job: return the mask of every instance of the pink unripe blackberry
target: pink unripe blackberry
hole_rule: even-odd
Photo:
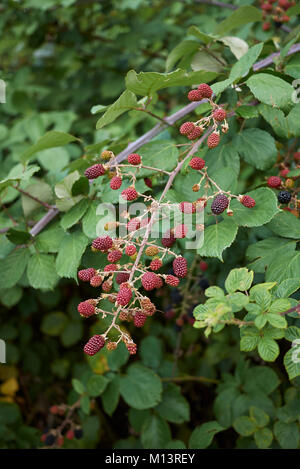
[[[116,277],[116,283],[120,285],[123,283],[127,282],[129,278],[129,274],[128,273],[120,272],[122,273],[118,273]]]
[[[183,135],[187,135],[194,130],[195,126],[196,125],[192,122],[186,122],[182,124],[180,128],[180,133]]]
[[[121,194],[121,195],[123,199],[128,201],[132,201],[138,198],[138,194],[135,188],[134,187],[130,187],[128,188],[123,190]]]
[[[114,250],[110,252],[109,251],[107,258],[108,261],[113,263],[117,262],[121,259],[122,255],[122,252],[118,250]]]
[[[290,171],[288,168],[286,168],[280,171],[280,176],[285,177],[283,178],[287,177],[287,176]]]
[[[93,276],[94,276],[96,272],[94,268],[89,268],[87,269],[81,270],[78,272],[78,276],[79,280],[86,282],[89,282]]]
[[[203,261],[200,261],[200,262],[199,266],[201,271],[205,272],[208,268],[208,266],[207,262]]]
[[[119,291],[117,295],[117,303],[122,306],[123,306],[127,305],[130,301],[132,297],[132,292],[129,288],[125,286],[121,286]]]
[[[155,273],[151,272],[146,272],[142,277],[142,284],[145,290],[150,291],[157,287],[157,276]]]
[[[85,170],[84,175],[89,179],[95,179],[105,174],[105,169],[103,165],[101,164],[96,164],[90,167]]]
[[[156,288],[158,289],[163,287],[163,281],[161,277],[157,276],[157,283]]]
[[[195,140],[200,137],[203,133],[203,129],[201,127],[197,127],[197,125],[187,136],[189,140]]]
[[[214,198],[211,206],[211,210],[213,214],[217,215],[223,213],[226,208],[228,207],[229,203],[229,201],[227,197],[223,194],[219,194]]]
[[[127,222],[127,228],[129,232],[132,232],[138,230],[140,227],[140,220],[137,218],[133,218]]]
[[[103,348],[105,344],[105,340],[103,336],[101,335],[93,335],[95,336],[91,337],[84,347],[84,352],[90,356],[92,356],[94,355]]]
[[[267,185],[272,188],[275,188],[280,187],[282,182],[280,178],[276,176],[270,176],[267,181]]]
[[[264,22],[262,26],[262,28],[264,31],[268,31],[271,27],[271,23],[269,22]]]
[[[109,280],[107,280],[102,283],[102,289],[104,292],[109,293],[111,291],[112,287],[112,282]]]
[[[193,157],[195,158],[192,158],[189,164],[189,165],[192,169],[199,170],[203,169],[204,165],[205,167],[205,162],[202,158],[198,157]]]
[[[95,307],[92,303],[87,300],[88,301],[80,302],[77,308],[80,315],[84,317],[89,317],[95,314]]]
[[[173,232],[171,230],[167,230],[163,235],[163,236],[161,241],[163,246],[167,248],[172,247],[176,241],[176,239]]]
[[[212,148],[217,147],[220,141],[220,136],[218,132],[214,132],[210,134],[207,139],[207,144],[209,148]]]
[[[196,208],[193,203],[189,202],[182,202],[179,204],[179,208],[182,213],[190,214],[195,213],[196,209]]]
[[[128,156],[128,163],[130,163],[132,165],[139,165],[141,162],[141,158],[139,154],[133,153]]]
[[[188,229],[186,225],[182,224],[178,225],[174,228],[174,234],[175,238],[177,238],[181,239],[186,237],[188,232]]]
[[[93,276],[90,280],[90,285],[93,287],[99,287],[101,284],[103,280],[101,276],[100,275],[97,275]]]
[[[113,243],[113,241],[111,237],[107,236],[105,237],[99,237],[95,239],[92,243],[92,247],[96,250],[101,251],[107,251],[112,247]]]
[[[179,278],[172,275],[167,275],[166,279],[165,280],[166,284],[171,285],[169,286],[177,287],[180,281]]]
[[[131,256],[135,254],[136,252],[136,247],[133,245],[128,245],[125,250],[125,254],[129,256]]]
[[[104,272],[112,272],[116,271],[118,267],[117,268],[116,264],[110,263],[112,264],[107,264],[104,268]]]
[[[128,351],[131,354],[129,355],[133,355],[136,354],[137,350],[137,345],[134,343],[126,343],[126,347]]]
[[[118,176],[114,176],[110,181],[110,186],[112,190],[117,190],[121,187],[122,183],[122,178]]]
[[[219,108],[215,110],[212,115],[215,120],[219,122],[222,122],[226,117],[226,111],[224,109],[220,108]]]
[[[241,203],[246,207],[251,208],[255,206],[256,204],[255,200],[251,197],[247,195],[244,195],[240,200]]]
[[[160,269],[161,268],[163,264],[161,260],[159,259],[153,259],[150,264],[150,268],[152,271],[156,271]]]
[[[201,101],[203,97],[202,93],[198,89],[194,89],[194,90],[189,91],[188,95],[188,99],[193,102],[196,101]]]
[[[72,430],[68,430],[66,434],[66,438],[70,440],[73,440],[75,437],[74,431]]]
[[[300,152],[294,152],[293,155],[294,159],[296,162],[300,162]]]
[[[134,317],[134,325],[137,327],[143,327],[146,321],[147,317],[144,313],[137,311]]]
[[[213,91],[210,86],[204,83],[198,86],[198,90],[200,91],[203,98],[210,98],[212,96],[213,92]]]
[[[271,4],[269,3],[264,3],[263,5],[262,3],[261,9],[265,11],[271,11],[273,8]]]
[[[173,268],[174,272],[177,277],[182,278],[186,277],[187,273],[187,263],[186,259],[181,256],[178,257],[173,260]]]

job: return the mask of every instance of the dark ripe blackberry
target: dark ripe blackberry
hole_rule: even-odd
[[[51,434],[47,436],[45,440],[45,445],[48,446],[52,446],[55,442],[56,439],[54,435],[52,434]]]
[[[74,430],[74,434],[76,439],[81,439],[83,436],[83,430],[80,428],[78,428]]]
[[[183,298],[179,290],[175,288],[176,289],[172,289],[170,293],[171,297],[171,300],[176,303],[180,303],[181,302]]]
[[[209,283],[207,279],[204,278],[199,281],[199,286],[204,290],[209,287]]]
[[[217,215],[223,213],[226,208],[228,207],[229,203],[229,201],[225,194],[218,194],[214,199],[211,206],[211,210],[213,214]]]
[[[283,204],[288,204],[290,202],[291,198],[291,193],[287,191],[280,191],[277,197],[279,202]]]
[[[178,325],[179,324],[174,324],[174,326],[173,326],[175,331],[178,332],[180,332],[182,330],[182,326]]]

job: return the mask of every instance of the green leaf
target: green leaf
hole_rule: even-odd
[[[191,35],[195,37],[205,44],[208,44],[218,38],[214,35],[209,35],[200,31],[198,27],[194,26],[191,26],[188,30],[188,35]],[[199,44],[197,42],[198,46],[199,48]]]
[[[268,319],[266,315],[265,314],[261,314],[257,316],[254,321],[255,325],[258,329],[262,329],[266,324]]]
[[[19,248],[11,252],[5,259],[1,261],[2,273],[0,277],[0,289],[9,288],[15,285],[19,280],[22,276],[27,265],[30,255],[29,250],[25,248]]]
[[[58,277],[55,268],[55,261],[53,256],[49,254],[44,254],[36,253],[31,256],[28,263],[27,272],[28,281],[33,288],[39,289],[43,289],[52,290],[58,281]]]
[[[166,65],[166,72],[169,72],[173,67],[180,59],[184,57],[186,58],[187,55],[193,55],[198,49],[199,51],[199,43],[196,41],[189,40],[185,40],[181,42],[169,53],[169,54],[167,58]]]
[[[248,266],[256,272],[261,273],[265,273],[266,266],[269,266],[274,259],[274,250],[276,250],[276,255],[279,257],[288,253],[295,251],[296,244],[295,242],[273,237],[252,244],[247,248],[246,255],[247,259],[257,259]]]
[[[226,429],[220,425],[217,421],[212,421],[203,424],[195,428],[192,433],[189,440],[189,449],[202,449],[207,448],[211,444],[213,439],[216,434]]]
[[[264,73],[258,73],[251,76],[246,82],[251,91],[256,98],[263,103],[276,107],[285,107],[292,104],[292,94],[294,89],[289,83],[278,77],[270,74]]]
[[[244,390],[248,393],[254,393],[261,392],[268,395],[274,391],[279,385],[280,381],[276,373],[270,367],[266,366],[259,366],[261,367],[255,366],[257,367],[252,367],[247,371],[246,378],[246,382],[244,385]]]
[[[42,321],[41,328],[42,332],[50,336],[58,336],[63,330],[66,324],[67,320],[67,319],[66,315],[61,312],[54,312],[48,314],[44,317]]]
[[[187,73],[185,70],[179,69],[169,73],[147,72],[136,73],[133,69],[129,71],[126,76],[126,87],[132,92],[142,96],[153,96],[158,90],[173,86],[185,86],[194,84],[198,84],[202,82],[209,82],[217,76],[217,72],[201,70],[200,71]]]
[[[248,193],[247,195],[251,196],[256,202],[255,206],[251,208],[246,207],[237,200],[235,199],[231,202],[230,207],[233,211],[233,215],[232,218],[238,225],[250,227],[263,225],[267,223],[278,213],[279,209],[278,209],[276,196],[272,190],[268,188],[260,188],[255,190]]]
[[[11,228],[10,228],[8,232],[6,233],[6,237],[7,237],[9,241],[16,245],[25,244],[31,239],[30,233],[26,232],[28,231],[23,231]]]
[[[127,349],[124,344],[125,343],[120,343],[117,348],[116,350],[112,351],[108,354],[107,359],[108,365],[110,370],[114,371],[118,371],[124,364],[126,364],[129,358],[129,353]]]
[[[256,8],[252,6],[242,6],[236,10],[218,25],[215,31],[217,34],[222,35],[245,24],[262,20],[262,12]]]
[[[288,374],[290,380],[294,379],[295,378],[300,375],[300,345],[296,343],[294,347],[293,347],[285,354],[284,359],[284,365]]]
[[[287,121],[283,112],[279,109],[264,104],[260,104],[258,108],[260,113],[263,117],[272,127],[276,134],[280,137],[285,138],[289,138],[289,130],[288,126]]]
[[[163,357],[162,342],[161,340],[154,336],[148,336],[142,340],[139,349],[142,362],[144,365],[154,369],[158,369],[161,363]]]
[[[120,379],[118,375],[116,375],[108,384],[106,388],[102,394],[101,395],[102,403],[104,411],[110,416],[113,414],[117,407],[119,400],[120,393],[119,388],[120,390]]]
[[[249,128],[236,135],[233,142],[237,150],[246,162],[258,169],[265,170],[275,163],[277,155],[277,151],[274,138],[270,134],[263,130],[256,128]]]
[[[254,433],[254,436],[255,442],[259,449],[264,449],[268,448],[271,444],[273,439],[273,435],[271,430],[267,428],[263,428],[258,430]]]
[[[247,42],[240,38],[235,36],[225,36],[219,39],[222,42],[229,47],[234,56],[239,60],[240,59],[246,54],[248,50],[248,46]]]
[[[32,177],[34,173],[38,172],[40,170],[39,166],[35,165],[28,166],[27,168],[24,168],[23,164],[18,164],[12,168],[7,177],[1,180],[0,183],[0,191],[10,186],[15,185],[15,183],[19,181],[23,181],[27,182]]]
[[[237,418],[236,418],[233,424],[235,431],[241,435],[246,437],[251,435],[256,431],[257,427],[255,422],[247,416],[241,416]]]
[[[89,180],[85,177],[83,176],[76,180],[72,186],[72,190],[71,191],[73,196],[75,197],[79,195],[88,195],[89,193],[90,187]]]
[[[179,424],[190,420],[190,407],[188,401],[182,396],[180,387],[177,386],[171,383],[168,383],[163,392],[162,400],[156,408],[156,410],[160,416],[169,421],[173,423],[177,423]]]
[[[286,328],[287,326],[287,324],[286,319],[278,314],[272,314],[268,313],[267,315],[267,319],[270,324],[274,327],[279,328]]]
[[[268,267],[266,274],[266,281],[273,281],[280,282],[288,278],[293,277],[300,277],[300,252],[296,251],[297,252],[288,252],[279,256],[276,251],[276,256],[273,260]]]
[[[43,137],[39,139],[37,143],[30,147],[21,157],[22,164],[28,162],[34,154],[40,151],[51,148],[58,147],[66,145],[71,142],[78,141],[80,140],[74,136],[70,134],[52,130],[54,131],[47,132]]]
[[[269,415],[268,415],[262,410],[254,406],[251,406],[249,410],[250,414],[250,418],[255,422],[256,426],[260,428],[264,427],[269,424],[270,419]]]
[[[259,43],[252,47],[243,55],[241,59],[236,62],[232,68],[230,73],[229,78],[232,82],[245,76],[248,74],[252,66],[256,61],[262,51],[263,43]]]
[[[286,423],[279,421],[277,421],[274,426],[274,434],[280,445],[284,449],[298,449],[300,435],[299,434],[299,426],[295,423]]]
[[[56,266],[57,272],[60,277],[64,277],[77,279],[77,271],[80,264],[81,258],[85,250],[88,243],[88,239],[80,230],[71,234],[67,233],[63,239],[60,247],[56,261]]]
[[[259,340],[258,336],[250,336],[246,335],[242,337],[241,336],[240,346],[240,350],[245,352],[249,352],[255,350],[258,344],[258,340]]]
[[[89,378],[86,385],[87,393],[92,397],[97,397],[101,395],[105,390],[109,382],[109,380],[103,376],[94,374]]]
[[[294,106],[294,107],[290,112],[287,117],[287,121],[290,132],[295,136],[298,137],[300,136],[300,103],[299,103]]]
[[[158,449],[163,448],[166,443],[171,440],[171,434],[170,429],[167,423],[161,417],[156,415],[151,415],[146,421],[143,426],[141,436],[141,441],[144,449]]]
[[[61,225],[62,227],[65,231],[70,228],[77,223],[78,223],[81,218],[82,218],[89,206],[89,202],[88,199],[82,199],[79,203],[74,206],[67,212],[62,216],[61,221]]]
[[[291,326],[287,328],[285,332],[285,339],[290,341],[292,342],[297,339],[300,339],[300,328],[299,328],[295,326]]]
[[[96,129],[100,129],[116,120],[119,116],[137,106],[137,99],[134,93],[127,89],[121,95],[112,105],[110,105],[101,118],[97,122]]]
[[[144,145],[139,149],[139,154],[141,155],[142,159],[144,165],[149,166],[168,171],[170,171],[174,169],[178,162],[179,153],[177,148],[171,141],[165,140],[158,140],[151,142]],[[154,174],[152,170],[143,169],[137,174],[141,177],[145,177]]]
[[[133,364],[128,367],[126,375],[121,379],[120,393],[127,404],[132,407],[138,409],[145,409],[153,407],[161,401],[162,391],[162,385],[158,376],[151,370],[140,364]]]
[[[296,218],[293,214],[285,211],[280,211],[270,222],[267,226],[271,231],[277,235],[288,238],[300,239],[300,220]]]
[[[258,347],[258,352],[261,358],[266,361],[270,362],[275,361],[278,356],[280,351],[278,345],[275,340],[272,339],[267,337],[263,337],[259,340]]]
[[[215,52],[214,56],[203,50],[201,50],[195,54],[191,62],[191,68],[195,71],[201,71],[203,70],[207,72],[211,72],[215,73],[215,76],[220,73],[224,70],[224,65],[222,65],[222,56]]]
[[[289,299],[284,298],[280,298],[272,302],[272,304],[269,310],[269,313],[282,313],[289,309],[291,307],[291,303]]]
[[[230,219],[226,219],[216,224],[212,225],[205,229],[203,246],[197,250],[197,253],[202,256],[211,257],[218,257],[222,262],[222,252],[228,247],[232,244],[237,234],[238,227],[234,221]]]
[[[236,290],[245,291],[249,290],[253,281],[253,275],[254,275],[253,271],[248,271],[248,269],[244,268],[238,268],[240,269],[235,269],[231,270],[231,271],[227,277],[225,283],[225,287],[228,293],[232,293],[238,291]]]
[[[66,325],[60,336],[61,341],[64,347],[68,348],[74,345],[82,338],[83,332],[83,323],[79,321],[77,322],[70,320]]]
[[[80,399],[80,407],[82,411],[84,414],[89,415],[90,413],[90,408],[91,404],[90,399],[87,395],[83,395]]]

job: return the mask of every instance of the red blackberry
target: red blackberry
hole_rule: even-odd
[[[128,188],[123,190],[121,194],[121,195],[123,199],[128,201],[132,201],[138,198],[138,194],[135,188],[134,187],[130,187]]]
[[[78,276],[79,280],[86,282],[89,282],[93,276],[94,276],[96,272],[94,268],[89,268],[87,269],[81,270],[78,272]]]
[[[92,303],[87,300],[87,301],[82,302],[78,305],[77,309],[80,315],[84,317],[89,317],[95,314],[95,307]]]
[[[205,162],[202,158],[198,157],[193,157],[195,158],[192,158],[189,164],[189,165],[192,169],[199,170],[203,169],[204,165],[205,167]]]
[[[201,101],[203,98],[201,91],[197,90],[199,89],[195,89],[190,91],[189,91],[188,95],[188,99],[193,102],[196,101]]]
[[[112,190],[117,190],[121,187],[122,183],[122,178],[118,176],[114,176],[110,181],[110,186]]]
[[[267,182],[268,186],[272,188],[276,188],[280,187],[282,182],[280,178],[276,176],[272,176],[268,178]]]
[[[105,174],[105,169],[102,164],[96,164],[90,167],[85,170],[84,175],[89,179],[95,179]]]
[[[174,234],[175,238],[182,239],[186,237],[188,232],[188,229],[186,225],[182,224],[178,225],[174,228]]]
[[[251,208],[255,206],[256,204],[255,200],[251,197],[247,195],[245,195],[241,198],[240,202],[246,207]]]
[[[101,276],[100,275],[97,275],[93,276],[90,280],[90,285],[93,287],[99,287],[101,284],[103,280]]]
[[[195,140],[200,137],[203,133],[203,129],[201,127],[197,127],[197,125],[187,136],[189,140]]]
[[[195,213],[196,209],[193,203],[189,202],[182,202],[179,204],[179,208],[182,213],[190,214]]]
[[[177,287],[180,281],[179,278],[176,277],[172,275],[167,275],[166,279],[165,280],[166,284],[171,285],[169,286]]]
[[[107,256],[107,260],[110,262],[114,263],[119,261],[120,260],[122,256],[122,252],[118,250],[114,250],[110,252],[109,252]]]
[[[219,108],[215,110],[212,115],[213,119],[214,119],[219,122],[222,122],[226,117],[226,111],[224,109],[220,108]]]
[[[207,139],[207,144],[209,148],[212,148],[217,147],[220,141],[220,137],[219,133],[215,132],[214,132],[210,134]]]
[[[135,254],[136,252],[136,247],[133,245],[128,245],[125,250],[125,254],[129,256],[131,256]]]
[[[147,317],[144,313],[137,311],[134,317],[134,325],[137,327],[143,327],[146,321]]]
[[[117,284],[121,285],[123,283],[127,282],[129,278],[129,273],[126,273],[122,272],[117,274],[116,279]]]
[[[150,268],[152,271],[156,271],[160,269],[161,268],[163,264],[161,260],[157,258],[158,259],[153,259],[150,264]]]
[[[177,277],[182,278],[186,277],[187,273],[187,263],[186,259],[180,256],[176,258],[175,258],[173,262],[173,268],[174,272]]]
[[[132,165],[139,165],[141,163],[141,159],[140,155],[136,154],[137,153],[133,153],[128,156],[128,162]]]
[[[132,297],[132,292],[129,288],[125,286],[121,286],[119,291],[117,295],[117,303],[122,306],[123,306],[127,305],[130,301]]]
[[[103,336],[101,335],[93,335],[95,336],[91,337],[84,347],[84,352],[89,355],[92,356],[94,355],[103,348],[105,344],[105,340]]]
[[[164,234],[161,241],[163,246],[167,248],[172,247],[176,241],[176,239],[174,235],[173,231],[169,230],[164,233]]]
[[[213,91],[210,86],[204,83],[198,86],[198,90],[200,91],[203,98],[210,98],[212,96],[213,92]]]
[[[92,243],[92,247],[96,250],[101,251],[107,251],[112,247],[113,243],[113,241],[111,237],[107,236],[105,237],[99,237],[95,239]]]
[[[142,277],[142,284],[145,290],[150,291],[157,287],[157,276],[155,273],[151,272],[146,272]]]
[[[131,354],[129,355],[133,355],[136,354],[137,350],[137,345],[134,343],[126,343],[126,347],[128,351]]]
[[[127,222],[127,228],[129,232],[132,232],[138,230],[140,227],[140,220],[137,218],[133,218]]]
[[[186,122],[182,124],[180,128],[180,133],[183,135],[187,135],[194,130],[195,126],[196,125],[192,122]]]

